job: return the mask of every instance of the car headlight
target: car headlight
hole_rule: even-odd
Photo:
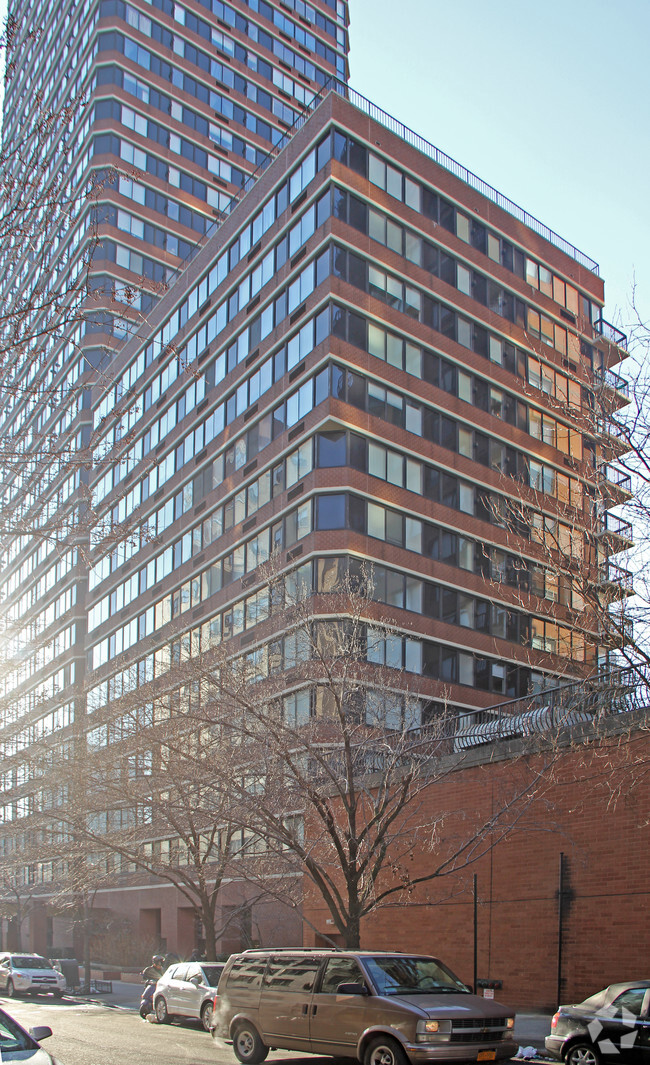
[[[442,1038],[449,1037],[452,1023],[448,1020],[431,1019],[417,1021],[416,1032],[416,1038],[418,1042],[437,1041]]]

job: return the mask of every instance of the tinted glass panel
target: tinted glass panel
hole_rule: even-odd
[[[234,963],[228,976],[227,983],[227,987],[241,987],[256,988],[261,986],[263,976],[266,966],[266,959],[246,959]]]
[[[275,958],[270,961],[264,984],[271,990],[298,993],[309,991],[313,988],[315,977],[318,971],[320,963],[319,959],[313,958]]]
[[[320,988],[320,992],[334,994],[341,983],[357,983],[364,982],[358,963],[351,958],[334,958],[327,961]]]
[[[210,987],[217,987],[221,973],[223,970],[223,966],[219,965],[210,966],[206,965],[202,965],[201,970],[205,983]]]

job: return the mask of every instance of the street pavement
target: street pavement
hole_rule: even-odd
[[[517,1012],[516,1017],[515,1036],[520,1047],[533,1047],[540,1052],[544,1052],[544,1039],[550,1032],[550,1026],[552,1014],[544,1012]],[[105,1005],[129,1009],[138,1009],[142,985],[121,981],[112,981],[112,994],[90,996],[91,1000]]]
[[[55,1034],[44,1042],[44,1048],[55,1056],[60,1065],[150,1065],[153,1059],[157,1065],[237,1065],[232,1048],[213,1041],[198,1022],[189,1021],[163,1025],[143,1021],[138,1014],[141,985],[113,980],[111,994],[67,995],[60,1001],[52,998],[0,1000],[0,1004],[26,1028],[36,1025],[49,1025]],[[534,1047],[543,1053],[544,1037],[550,1030],[550,1014],[517,1014],[515,1037],[521,1048]],[[332,1059],[277,1050],[269,1055],[268,1065],[332,1065]]]

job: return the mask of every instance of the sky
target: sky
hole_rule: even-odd
[[[635,279],[637,306],[645,320],[650,322],[650,0],[384,0],[350,0],[351,86],[459,162],[598,262],[605,285],[605,317],[624,329],[632,319],[631,298]]]
[[[351,81],[352,87],[458,161],[596,261],[605,280],[605,317],[624,329],[634,319],[630,304],[635,281],[637,306],[643,318],[650,322],[650,188],[650,0],[350,0]],[[6,0],[0,0],[0,19],[6,10]]]

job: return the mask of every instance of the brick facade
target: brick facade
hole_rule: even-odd
[[[517,806],[517,822],[505,839],[499,839],[503,822],[478,842],[476,862],[422,886],[403,903],[381,909],[363,925],[362,948],[428,952],[440,957],[467,983],[473,982],[473,874],[478,878],[478,978],[504,981],[496,997],[518,1009],[554,1009],[557,1004],[558,968],[558,899],[560,854],[564,854],[563,953],[561,1002],[575,1002],[614,981],[647,976],[647,940],[642,931],[648,899],[648,812],[650,808],[647,730],[593,742],[570,745],[553,754],[515,755],[496,750],[492,759],[468,756],[449,774],[430,786],[422,820],[436,812],[440,817],[438,839],[430,851],[424,843],[413,853],[409,875],[422,875],[463,840],[470,839],[474,827],[499,810],[523,783],[542,770],[544,774],[533,801]],[[312,902],[305,912],[317,929],[328,936],[333,932],[323,908]],[[307,942],[316,942],[307,931]]]

